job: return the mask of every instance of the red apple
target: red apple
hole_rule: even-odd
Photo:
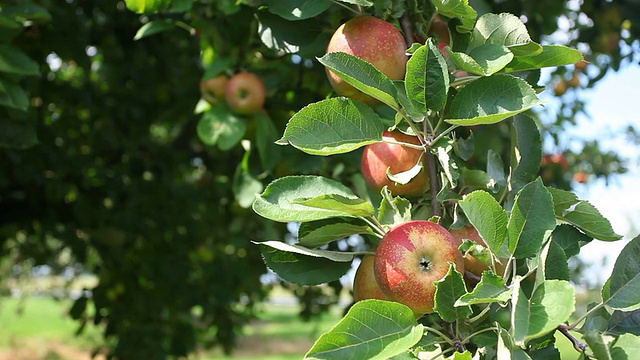
[[[208,102],[212,104],[215,104],[224,99],[226,87],[229,80],[225,74],[220,74],[214,77],[200,81],[200,89],[202,97]]]
[[[361,16],[352,19],[341,25],[335,32],[329,42],[326,53],[337,52],[344,52],[360,58],[370,63],[392,80],[400,80],[404,78],[407,60],[405,40],[399,30],[393,24],[372,16]],[[371,104],[377,101],[373,98],[361,92],[342,79],[338,75],[327,69],[327,74],[329,81],[336,92],[340,95]]]
[[[583,184],[588,182],[588,176],[585,172],[579,171],[581,172],[576,172],[573,176],[574,181],[578,182],[579,183],[583,183]]]
[[[437,38],[438,43],[438,47],[445,56],[448,56],[448,54],[444,48],[450,44],[450,36],[448,27],[447,22],[443,21],[439,16],[436,16],[432,22],[428,32],[428,36]]]
[[[488,247],[484,241],[478,233],[476,228],[472,226],[466,226],[458,229],[451,229],[449,230],[455,240],[458,247],[461,245],[464,239],[468,239],[473,241],[485,247]],[[482,272],[489,269],[488,265],[477,259],[468,253],[464,258],[464,265],[465,271],[468,271],[478,276],[482,276]]]
[[[365,255],[363,258],[356,272],[353,286],[354,300],[357,301],[368,299],[390,300],[379,287],[376,281],[374,273],[374,269],[375,255]]]
[[[411,148],[405,146],[383,142],[378,142],[365,147],[362,157],[361,164],[361,170],[366,183],[373,191],[378,192],[386,185],[393,194],[397,195],[414,197],[421,195],[429,189],[429,178],[426,169],[427,165],[426,158],[422,150]],[[404,185],[397,184],[387,177],[387,168],[391,174],[397,174],[409,170],[420,161],[422,161],[424,167],[421,172],[408,183]],[[385,131],[382,137],[400,142],[420,145],[419,141],[417,137],[404,134],[398,131],[391,132]]]
[[[449,262],[453,262],[459,272],[464,273],[464,261],[453,237],[445,228],[433,222],[422,220],[414,220],[396,226],[385,235],[378,246],[374,265],[375,277],[379,286],[390,299],[401,303],[411,308],[417,316],[433,312],[436,287],[434,283],[445,277],[450,267]]]
[[[263,108],[266,98],[266,91],[263,81],[256,75],[249,72],[240,72],[231,77],[227,84],[225,91],[225,99],[230,109],[237,114],[249,115],[254,113]]]

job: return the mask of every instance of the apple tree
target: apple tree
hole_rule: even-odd
[[[332,331],[322,336],[308,354],[308,358],[348,358],[423,357],[429,351],[459,358],[557,357],[553,334],[569,337],[584,357],[615,358],[637,344],[637,239],[624,250],[598,304],[591,304],[588,314],[574,314],[575,301],[567,264],[586,242],[619,239],[593,206],[568,192],[573,169],[606,177],[625,170],[620,158],[587,143],[582,154],[542,154],[543,139],[556,138],[580,107],[579,89],[595,85],[603,75],[635,60],[638,36],[637,5],[631,2],[584,0],[576,10],[575,1],[470,1],[380,0],[222,0],[32,1],[10,0],[0,6],[0,234],[1,268],[14,277],[16,270],[48,263],[57,271],[71,270],[95,274],[99,283],[75,301],[70,313],[82,327],[92,323],[102,328],[110,357],[150,359],[185,356],[200,345],[232,348],[237,328],[249,319],[267,291],[258,279],[268,264],[300,298],[306,318],[337,302],[341,278],[357,255],[365,258],[354,291],[360,300]],[[420,252],[415,270],[438,279],[422,281],[433,295],[433,309],[411,309],[395,285],[406,286],[391,260],[376,253],[397,244],[389,234],[416,234],[415,222],[437,228],[439,236],[405,236],[404,243],[419,247],[417,239],[426,239],[439,249],[454,249],[455,267]],[[381,38],[370,40],[370,55],[345,47],[327,54],[327,46],[339,26],[364,15],[385,21],[405,42],[389,48],[377,46]],[[540,112],[540,68],[553,69],[549,88],[566,79],[567,90],[559,96],[566,111],[549,125]],[[548,34],[569,29],[566,43],[549,46]],[[400,48],[401,68],[384,64],[393,48]],[[365,243],[345,246],[338,239],[359,233]],[[286,223],[301,223],[296,242],[287,236]],[[330,86],[333,81],[353,91],[350,95]],[[569,28],[559,29],[557,18],[568,18]],[[383,263],[390,274],[380,290]],[[435,268],[447,270],[443,277],[427,272]],[[583,165],[597,157],[600,168]]]
[[[619,241],[610,224],[590,203],[565,190],[545,185],[538,173],[542,159],[542,142],[539,128],[528,113],[541,104],[536,83],[529,82],[528,73],[543,68],[569,65],[585,61],[580,51],[560,45],[542,45],[532,40],[522,19],[508,13],[478,13],[465,1],[435,2],[398,20],[409,45],[404,79],[389,78],[387,69],[366,58],[396,39],[391,30],[380,36],[377,23],[368,28],[349,24],[363,18],[358,16],[338,28],[328,44],[331,50],[318,59],[330,75],[342,80],[330,80],[338,95],[309,104],[291,116],[278,144],[291,146],[313,156],[334,156],[364,148],[362,176],[371,191],[351,188],[334,179],[313,175],[280,177],[271,182],[253,203],[253,210],[262,217],[278,222],[301,222],[297,244],[272,240],[254,242],[260,247],[266,264],[287,281],[304,285],[327,283],[343,275],[356,255],[374,256],[367,286],[354,283],[354,288],[368,287],[371,295],[363,294],[333,330],[321,336],[305,357],[310,359],[447,358],[560,358],[555,342],[556,333],[569,338],[582,358],[630,358],[640,342],[634,323],[640,303],[637,290],[640,237],[631,241],[620,254],[610,279],[602,288],[601,301],[591,305],[585,314],[576,314],[576,298],[567,263],[588,241]],[[474,154],[473,128],[502,123],[509,127],[509,137],[501,152],[488,148],[485,168],[473,167],[469,160]],[[363,253],[328,250],[326,245],[352,234],[363,234],[371,248]],[[446,21],[449,37],[423,33],[403,23],[418,13],[424,19],[427,30],[437,21]],[[428,174],[429,187],[420,194],[401,191],[421,174]],[[367,150],[381,142],[396,146],[383,149],[386,154],[369,157]],[[394,184],[380,186],[370,180],[376,171]],[[399,155],[401,147],[421,151],[419,158]],[[402,133],[416,141],[400,141],[387,131]],[[463,257],[480,262],[481,267],[468,269]],[[360,6],[380,10],[371,3],[359,2]],[[404,160],[406,167],[399,171],[391,170]],[[466,229],[457,239],[450,232]],[[389,49],[384,54],[394,60],[395,54]],[[383,165],[367,166],[374,159]],[[346,46],[332,44],[343,39]]]

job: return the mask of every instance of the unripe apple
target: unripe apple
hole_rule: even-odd
[[[220,74],[215,77],[200,81],[200,88],[201,94],[204,99],[211,104],[215,104],[220,101],[224,100],[226,87],[229,80],[225,74]]]
[[[581,83],[580,79],[580,75],[578,71],[574,72],[570,80],[568,80],[567,85],[570,87],[575,88],[579,87]]]
[[[404,78],[407,60],[406,50],[407,46],[401,33],[395,26],[381,19],[368,15],[354,18],[341,25],[334,33],[328,44],[327,53],[336,52],[343,52],[353,55],[370,63],[392,80],[400,80]],[[371,104],[378,101],[361,92],[342,79],[338,75],[327,69],[327,75],[330,83],[336,92],[340,95]]]
[[[426,156],[422,150],[385,142],[380,142],[368,145],[364,149],[361,161],[361,170],[366,183],[372,191],[379,192],[386,185],[393,194],[397,195],[413,197],[421,195],[429,189],[429,178],[426,170],[427,164]],[[387,168],[391,174],[397,174],[408,170],[415,166],[421,160],[424,167],[411,181],[404,185],[397,184],[387,177]],[[417,137],[405,134],[398,131],[389,132],[385,130],[383,137],[399,142],[421,145]]]
[[[459,272],[464,273],[464,261],[453,237],[445,228],[433,222],[422,220],[414,220],[395,226],[385,235],[378,246],[374,265],[375,277],[379,286],[390,299],[401,303],[409,307],[418,316],[433,312],[436,287],[434,283],[445,277],[450,267],[449,262],[453,262]]]
[[[256,75],[249,72],[240,72],[232,76],[229,80],[226,86],[225,93],[225,99],[230,109],[237,114],[249,115],[254,113],[263,108],[266,98],[266,91],[263,81]]]
[[[356,272],[353,285],[354,300],[357,301],[368,299],[390,300],[379,287],[376,281],[374,273],[374,269],[375,255],[365,255],[363,258]]]
[[[575,66],[576,70],[583,71],[585,71],[587,68],[589,63],[585,60],[582,60],[576,63],[575,62]]]

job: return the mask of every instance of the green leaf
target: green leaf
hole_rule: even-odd
[[[231,112],[226,103],[220,103],[211,107],[211,109],[205,113],[197,125],[197,132],[200,139],[204,144],[211,146],[216,145],[222,150],[228,150],[232,148],[240,142],[244,135],[246,130],[246,120],[242,117],[238,116]]]
[[[581,330],[584,332],[587,332],[593,330],[603,332],[608,330],[608,326],[612,315],[607,311],[605,307],[600,307],[600,308],[590,313],[586,318]],[[591,303],[587,305],[587,311],[592,311],[593,307],[597,305],[596,303]]]
[[[540,132],[534,120],[523,114],[516,116],[511,129],[514,142],[511,153],[512,161],[512,174],[510,178],[511,187],[514,194],[527,184],[536,179],[542,158],[542,140]]]
[[[263,169],[268,171],[272,170],[281,158],[281,148],[274,143],[279,138],[278,130],[270,117],[264,112],[259,111],[252,117],[256,125],[256,146]]]
[[[492,195],[485,191],[478,190],[464,196],[463,200],[458,203],[471,223],[475,227],[482,238],[491,250],[495,253],[499,252],[507,238],[507,229],[508,217],[506,212],[495,199]]]
[[[5,118],[0,118],[0,138],[0,147],[19,149],[26,149],[38,144],[37,135],[35,125],[31,122]]]
[[[395,109],[399,108],[396,98],[397,98],[396,89],[392,81],[383,73],[370,63],[355,56],[342,52],[333,52],[326,54],[317,60],[323,65],[335,73],[352,86],[364,93],[386,104]]]
[[[293,22],[264,10],[257,12],[258,23],[258,33],[263,44],[273,51],[283,51],[287,53],[297,53],[304,46],[314,42],[322,32],[322,27],[319,21],[314,18],[310,18]]]
[[[345,3],[357,5],[366,7],[370,7],[373,6],[373,2],[368,0],[336,0]]]
[[[251,207],[257,194],[261,193],[263,189],[263,184],[249,173],[249,158],[250,152],[246,152],[241,163],[236,169],[233,180],[232,189],[235,199],[242,208],[247,208]]]
[[[619,360],[629,360],[636,359],[640,351],[640,337],[635,335],[629,334],[622,334],[616,341],[611,348],[611,355],[612,359]]]
[[[477,13],[469,4],[469,0],[433,0],[432,3],[437,9],[438,13],[450,18],[456,18],[460,20],[461,24],[457,26],[458,31],[465,32],[472,30],[476,21]]]
[[[542,52],[542,46],[532,41],[524,24],[518,17],[512,14],[506,13],[496,14],[488,13],[481,16],[476,23],[472,33],[469,49],[473,49],[482,45],[487,44],[502,45],[506,47],[516,56],[528,56],[538,54]]]
[[[578,50],[560,45],[542,45],[542,52],[533,56],[517,56],[505,67],[504,71],[509,72],[524,71],[538,69],[546,67],[552,67],[573,64],[583,60],[583,56]]]
[[[308,105],[296,113],[289,121],[282,137],[276,142],[281,145],[288,143],[304,152],[315,155],[329,155],[349,152],[366,145],[381,141],[385,126],[378,116],[370,107],[363,103],[340,97],[325,100]]]
[[[27,21],[39,23],[45,23],[51,21],[52,18],[50,13],[44,8],[35,4],[29,3],[24,3],[24,4],[9,6],[2,6],[2,14],[9,17],[20,19],[22,22]]]
[[[16,75],[29,76],[35,76],[40,74],[38,63],[33,60],[23,52],[16,47],[6,44],[0,44],[0,72]]]
[[[607,219],[603,217],[595,207],[585,200],[579,200],[575,194],[568,191],[547,187],[553,197],[554,205],[554,211],[558,219],[569,223],[581,230],[588,236],[603,241],[613,241],[618,240],[623,237],[614,232],[610,223]]]
[[[640,235],[628,243],[623,249],[616,260],[610,279],[609,293],[610,297],[606,301],[607,305],[617,310],[628,311],[640,309]]]
[[[5,15],[4,12],[0,12],[0,42],[6,43],[10,42],[23,32],[24,28],[23,24],[15,19],[14,17]]]
[[[332,218],[301,223],[298,233],[299,244],[308,247],[319,247],[336,240],[345,238],[355,234],[373,234],[371,228],[361,220],[352,218]]]
[[[27,111],[29,104],[29,98],[27,94],[23,88],[18,84],[13,82],[6,79],[0,78],[0,106],[3,106],[23,111]]]
[[[570,281],[570,270],[568,264],[568,260],[566,255],[564,251],[560,245],[552,241],[545,262],[545,278],[550,280],[554,279]]]
[[[467,293],[464,279],[461,273],[456,270],[454,263],[450,263],[450,267],[448,273],[443,279],[435,282],[436,289],[434,301],[434,311],[438,313],[442,319],[448,322],[465,319],[472,314],[471,306],[465,305],[453,306],[459,298]]]
[[[451,58],[458,69],[479,75],[488,76],[493,74],[501,70],[513,60],[513,54],[506,46],[495,44],[483,44],[472,49],[469,54],[449,51]]]
[[[581,201],[575,205],[575,206],[565,210],[561,216],[558,216],[559,219],[567,222],[579,228],[587,235],[599,240],[606,241],[613,241],[621,239],[623,237],[614,232],[610,223],[592,204],[587,201]]]
[[[507,179],[505,174],[504,165],[501,157],[499,153],[495,152],[493,149],[489,149],[487,153],[487,173],[493,181],[491,184],[490,188],[495,192],[499,191],[503,189],[507,186]]]
[[[527,185],[520,191],[516,197],[509,221],[508,227],[509,233],[509,250],[517,258],[523,258],[531,256],[537,253],[542,247],[543,242],[547,239],[556,225],[556,222],[553,210],[553,202],[551,194],[547,191],[540,178]]]
[[[350,217],[350,214],[339,210],[329,210],[309,207],[294,203],[301,198],[314,198],[318,196],[334,194],[342,196],[349,199],[359,199],[350,189],[339,182],[334,180],[318,176],[290,176],[280,178],[275,180],[266,187],[264,192],[257,196],[252,209],[259,215],[274,221],[282,222],[301,221],[299,222],[318,220],[334,217]]]
[[[447,92],[449,85],[449,75],[446,61],[431,37],[427,43],[416,50],[408,61],[405,79],[405,88],[407,96],[417,110],[424,114],[426,113],[428,109],[435,111],[443,109],[447,99]]]
[[[514,318],[512,331],[517,345],[523,346],[529,340],[540,337],[554,330],[559,325],[567,321],[575,309],[575,290],[569,282],[560,280],[546,280],[535,289],[530,300],[527,300],[522,290],[519,286],[514,287],[514,291],[519,295],[514,294],[513,299]]]
[[[342,320],[332,329],[320,337],[306,355],[304,359],[386,359],[403,353],[418,343],[423,334],[423,326],[417,323],[413,313],[407,306],[398,303],[378,300],[366,300],[355,303]]]
[[[609,348],[608,343],[603,334],[595,330],[591,330],[583,335],[583,338],[595,356],[596,359],[601,360],[614,360],[611,355]],[[616,357],[615,360],[619,360]]]
[[[134,40],[139,40],[142,38],[165,31],[173,29],[177,27],[174,21],[169,19],[158,20],[149,22],[145,24],[137,31],[135,37],[134,35]]]
[[[456,188],[460,174],[460,170],[458,165],[453,156],[454,145],[454,141],[448,137],[444,137],[431,147],[431,151],[436,157],[440,163],[443,172],[451,188]]]
[[[469,293],[461,297],[456,301],[455,306],[480,304],[497,302],[504,303],[511,299],[512,289],[506,287],[505,281],[501,276],[497,275],[491,271],[484,271],[482,275],[481,280],[476,286],[471,293]]]
[[[531,357],[522,349],[515,344],[513,338],[507,331],[503,329],[498,326],[499,332],[496,359],[499,360],[531,360]]]
[[[625,333],[631,333],[640,336],[640,309],[632,311],[623,311],[615,310],[610,316],[609,321],[605,329],[602,329],[610,333],[618,335]],[[608,315],[608,313],[603,307],[603,311]]]
[[[378,211],[378,218],[381,224],[391,227],[408,221],[412,219],[411,208],[412,210],[412,204],[408,200],[398,196],[394,197],[386,185],[381,191],[382,199]]]
[[[313,18],[328,9],[334,3],[329,0],[267,0],[266,3],[270,12],[279,16],[285,19],[293,21],[306,19],[309,18]]]
[[[336,280],[345,274],[351,267],[351,260],[354,255],[349,253],[307,249],[301,246],[291,245],[278,241],[269,241],[265,242],[253,242],[259,245],[265,264],[278,275],[287,281],[301,285],[316,285]]]
[[[525,80],[505,74],[496,74],[491,76],[480,78],[466,85],[453,99],[451,103],[451,109],[445,121],[452,124],[465,126],[496,123],[541,104],[534,90]]]
[[[375,212],[373,205],[366,200],[358,198],[350,198],[336,194],[324,194],[309,199],[305,198],[297,199],[292,202],[293,204],[297,204],[319,209],[338,211],[340,211],[355,217],[364,217],[373,216]]]
[[[172,1],[170,0],[125,0],[126,5],[129,10],[139,13],[150,14],[161,12],[168,9],[171,5]]]

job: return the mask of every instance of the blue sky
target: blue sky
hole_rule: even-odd
[[[640,81],[640,65],[629,65],[618,72],[611,72],[592,89],[585,89],[580,95],[587,104],[586,111],[590,114],[590,118],[582,116],[578,119],[576,127],[566,129],[567,148],[579,147],[580,139],[598,139],[604,149],[615,151],[628,161],[629,173],[615,177],[606,185],[604,180],[591,180],[587,185],[577,184],[573,191],[582,199],[589,200],[611,223],[616,232],[624,236],[623,241],[609,242],[594,241],[583,248],[580,257],[591,265],[590,271],[602,281],[606,280],[610,275],[615,259],[626,243],[640,233],[640,225],[635,225],[640,217],[640,145],[633,144],[627,137],[626,129],[630,124],[640,131],[640,92],[638,88]],[[552,91],[548,90],[541,96],[544,100],[555,101]]]

